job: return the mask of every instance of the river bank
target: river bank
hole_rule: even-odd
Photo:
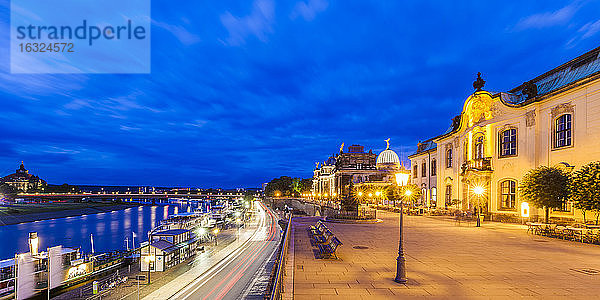
[[[0,207],[0,226],[31,222],[59,218],[87,215],[126,209],[143,205],[139,203],[119,203],[88,202],[86,203],[56,203],[34,204],[18,204],[4,207]]]

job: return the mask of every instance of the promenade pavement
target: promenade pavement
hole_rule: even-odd
[[[600,246],[560,240],[527,234],[524,226],[494,223],[484,223],[482,228],[475,228],[472,223],[458,223],[433,217],[405,216],[405,246],[408,283],[404,285],[394,282],[398,244],[398,214],[378,210],[378,217],[384,222],[373,224],[347,224],[326,222],[326,224],[344,244],[337,249],[338,259],[321,259],[307,229],[317,221],[318,217],[298,217],[293,220],[293,247],[289,248],[293,255],[293,272],[287,272],[286,280],[293,280],[293,299],[306,299],[412,299],[417,298],[442,299],[598,299],[600,292],[600,274],[590,275],[581,272],[582,268],[600,270]]]

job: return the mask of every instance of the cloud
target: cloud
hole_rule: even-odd
[[[568,22],[574,15],[580,7],[579,3],[577,1],[562,8],[552,12],[547,12],[535,14],[529,16],[520,20],[515,27],[517,30],[536,29],[546,28],[564,24]]]
[[[567,42],[566,45],[567,48],[571,48],[577,45],[578,43],[595,35],[600,31],[600,20],[596,21],[587,23],[580,28],[577,32],[574,37]]]
[[[195,44],[200,42],[201,40],[200,36],[196,35],[180,25],[174,25],[163,22],[152,20],[152,24],[169,32],[179,40],[182,44],[187,46]],[[183,19],[182,22],[190,22],[185,19]]]
[[[315,18],[317,14],[326,10],[329,4],[326,0],[309,0],[308,3],[301,1],[296,4],[290,16],[292,20],[295,19],[299,16],[301,16],[307,21],[311,21]]]
[[[274,2],[271,0],[255,0],[250,15],[243,17],[237,17],[233,15],[228,11],[220,17],[222,23],[229,33],[229,36],[226,41],[230,46],[235,46],[244,44],[249,36],[254,36],[264,42],[267,40],[267,34],[272,32],[272,25],[275,15],[275,11]]]

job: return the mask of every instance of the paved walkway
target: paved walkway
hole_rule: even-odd
[[[511,298],[540,299],[594,299],[600,295],[600,275],[587,275],[576,270],[589,268],[600,270],[600,246],[528,235],[523,226],[492,223],[485,223],[481,229],[464,222],[460,225],[451,221],[424,217],[405,217],[405,246],[408,283],[404,285],[394,282],[398,244],[398,214],[378,211],[378,217],[384,221],[376,224],[357,224],[325,223],[344,244],[338,248],[338,260],[328,259],[318,259],[318,250],[306,229],[318,219],[314,217],[295,218],[293,222],[294,236],[294,267],[293,278],[295,299],[405,299],[420,298],[445,299],[507,299]]]

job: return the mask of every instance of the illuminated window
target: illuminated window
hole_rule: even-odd
[[[448,149],[446,152],[446,166],[447,168],[451,168],[452,166],[452,149]]]
[[[433,159],[431,162],[430,170],[431,176],[436,176],[437,170],[437,163],[436,159]]]
[[[505,180],[500,183],[500,205],[502,209],[515,209],[516,201],[516,182],[513,180]]]
[[[437,190],[434,186],[432,189],[431,187],[431,194],[430,207],[436,207],[437,205]]]
[[[562,199],[561,202],[561,206],[558,208],[553,208],[552,211],[558,212],[569,213],[573,213],[573,202],[565,199]]]
[[[508,129],[500,132],[500,156],[513,156],[517,154],[517,129]]]
[[[572,118],[571,114],[564,114],[556,118],[555,122],[554,147],[557,148],[571,146],[572,142]]]

